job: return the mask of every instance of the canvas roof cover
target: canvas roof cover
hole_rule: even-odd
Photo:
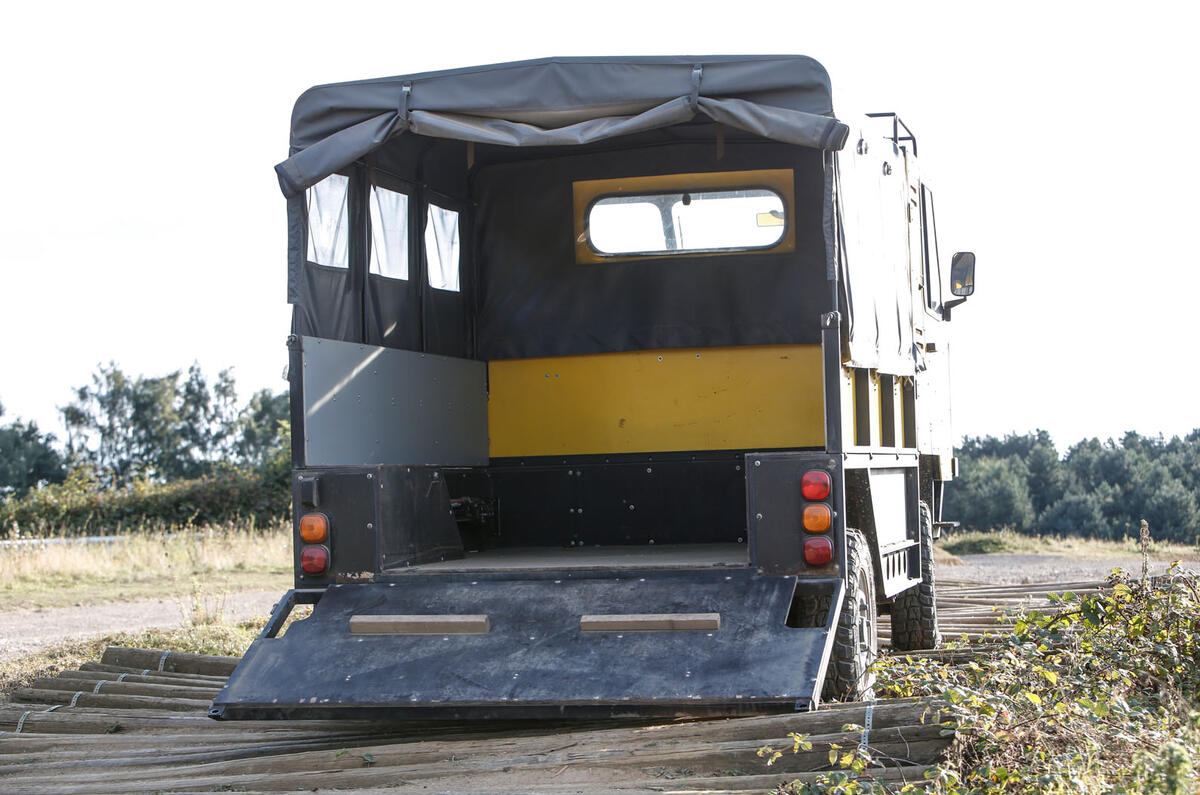
[[[711,56],[551,58],[318,86],[307,90],[296,102],[292,119],[290,157],[275,168],[284,194],[291,197],[406,132],[432,137],[512,147],[579,145],[687,122],[699,116],[766,138],[808,147],[838,150],[844,145],[849,129],[833,117],[829,77],[821,64],[803,55],[773,56]]]

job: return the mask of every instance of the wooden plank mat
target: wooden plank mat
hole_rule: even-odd
[[[211,721],[206,715],[208,701],[236,665],[236,658],[110,647],[100,660],[16,690],[0,708],[0,790],[7,793],[166,792],[380,789],[389,792],[589,792],[739,792],[767,790],[786,780],[809,780],[827,767],[828,742],[856,746],[862,734],[842,731],[843,724],[863,725],[871,711],[870,746],[889,767],[876,771],[882,780],[897,783],[921,780],[924,770],[938,759],[951,739],[942,737],[934,702],[923,699],[891,699],[868,704],[829,704],[816,712],[709,720],[401,722],[355,721]],[[1093,592],[1104,583],[1089,582],[1036,586],[951,585],[939,588],[939,613],[946,635],[979,638],[1011,627],[1011,609],[1047,605],[1050,591]],[[756,752],[764,743],[790,750],[789,731],[810,734],[814,751],[785,756],[769,769]],[[954,663],[991,649],[986,644],[968,648],[920,653]]]

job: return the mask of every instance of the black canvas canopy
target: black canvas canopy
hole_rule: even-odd
[[[825,69],[811,57],[789,56],[754,56],[551,58],[318,86],[306,91],[295,104],[292,120],[290,157],[275,168],[284,194],[292,197],[406,132],[428,137],[511,147],[572,146],[673,126],[700,116],[763,138],[819,149],[842,149],[849,129],[833,117],[830,83]]]
[[[836,307],[845,311],[845,340],[854,363],[905,376],[914,370],[903,181],[886,177],[901,154],[894,140],[876,146],[845,146],[848,139],[881,138],[834,118],[829,77],[819,62],[802,55],[549,58],[316,86],[301,94],[293,110],[289,158],[275,167],[289,207],[288,301],[294,305],[293,333],[484,360],[672,348],[811,343],[819,339],[819,313]],[[604,178],[783,168],[795,173],[794,252],[699,252],[639,263],[615,258],[601,266],[580,266],[575,259],[573,184]],[[377,188],[411,199],[400,225],[413,272],[397,278],[372,270],[369,203]],[[342,180],[333,218],[349,232],[338,268],[310,257],[308,193],[329,179]],[[424,231],[433,205],[461,219],[460,284],[448,289],[430,283]],[[840,301],[829,294],[828,282],[840,283]]]

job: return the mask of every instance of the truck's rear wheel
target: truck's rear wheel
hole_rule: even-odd
[[[921,580],[919,584],[896,596],[891,613],[892,630],[891,643],[894,648],[904,651],[935,648],[940,644],[941,636],[937,626],[932,516],[929,508],[923,501],[920,506],[920,526]]]
[[[864,700],[873,697],[875,676],[870,667],[878,655],[876,623],[875,583],[869,548],[860,531],[847,529],[846,533],[847,555],[846,588],[836,629],[832,656],[829,662],[823,692],[824,700]]]

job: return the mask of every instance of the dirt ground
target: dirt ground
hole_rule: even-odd
[[[64,641],[86,639],[120,632],[183,626],[189,619],[190,607],[181,600],[161,598],[85,606],[27,609],[0,612],[0,660],[22,656]],[[234,621],[260,616],[265,617],[282,594],[280,590],[245,591],[226,594],[218,605],[208,605],[207,610],[219,609],[222,618]]]
[[[0,659],[7,659],[43,649],[62,641],[101,636],[118,632],[183,626],[188,621],[188,608],[183,601],[160,598],[98,605],[20,610],[0,612]],[[993,584],[1021,584],[1037,582],[1072,582],[1102,580],[1116,565],[1140,575],[1142,563],[1138,555],[1101,558],[1035,553],[992,553],[958,556],[959,564],[939,566],[938,579],[947,582],[975,582]],[[239,620],[257,616],[265,617],[281,594],[279,590],[229,592],[223,599],[221,614],[227,620]],[[1151,574],[1158,574],[1167,570],[1167,562],[1151,561]],[[1183,562],[1189,568],[1200,569],[1200,556]]]
[[[958,565],[942,565],[938,570],[938,579],[945,581],[996,584],[1016,584],[1089,581],[1102,580],[1116,567],[1120,567],[1135,575],[1141,575],[1142,559],[1138,555],[1104,557],[1078,556],[1038,553],[990,553],[960,555]],[[1167,571],[1169,562],[1151,560],[1149,570],[1153,576]],[[1200,555],[1182,561],[1182,567],[1200,571]]]

